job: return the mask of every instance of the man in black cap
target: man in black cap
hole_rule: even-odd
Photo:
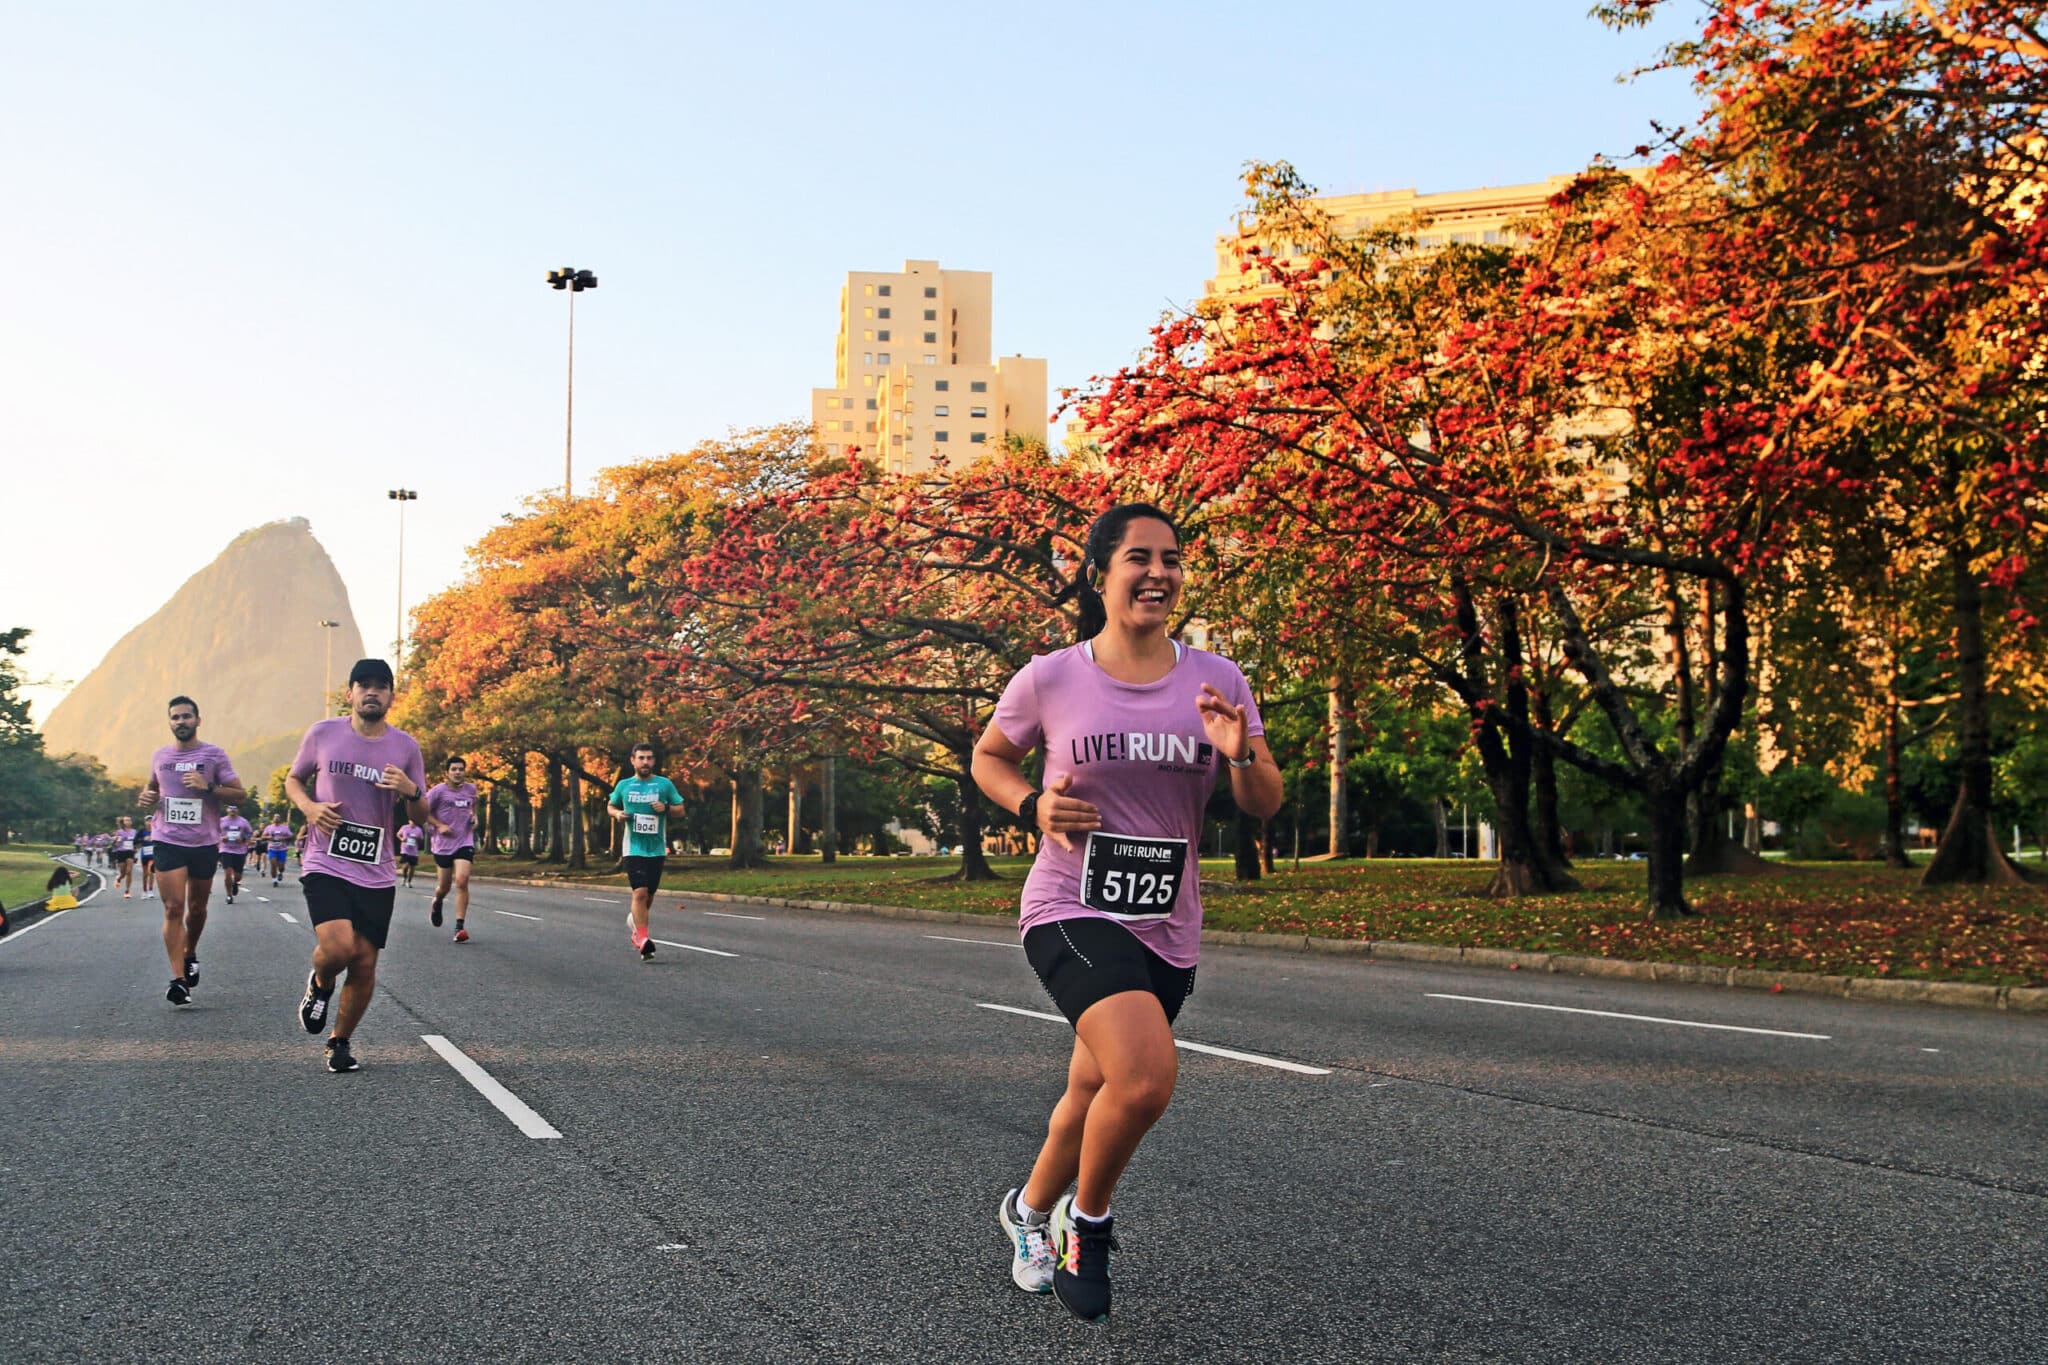
[[[426,817],[423,756],[414,738],[384,722],[393,694],[393,675],[382,659],[362,659],[351,670],[348,689],[349,715],[317,721],[306,733],[286,778],[287,795],[305,817],[307,832],[301,880],[317,941],[298,1016],[307,1033],[318,1033],[327,1021],[329,1003],[344,972],[347,977],[326,1049],[327,1068],[335,1073],[360,1069],[349,1042],[374,993],[377,958],[386,943],[395,900],[396,872],[391,846],[394,808],[403,800],[409,819],[420,824]]]

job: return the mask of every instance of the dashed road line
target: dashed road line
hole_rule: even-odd
[[[1428,998],[1583,1015],[1623,1020],[1779,1037],[1823,1041],[1832,1039],[1828,1035],[1713,1023],[1537,1003],[1438,993],[1423,993]]]
[[[500,910],[493,910],[492,913],[534,922],[543,922],[541,917]]]
[[[560,1139],[560,1132],[445,1037],[440,1035],[422,1035],[422,1040],[519,1128],[524,1135],[536,1139]]]
[[[650,940],[657,944],[700,953],[728,958],[737,958],[739,954],[679,942],[657,939]]]
[[[282,919],[288,923],[297,924],[298,922],[290,913],[281,911],[277,912]]]
[[[766,917],[708,910],[704,910],[700,913],[711,916],[733,919],[753,921],[765,921]]]
[[[932,934],[924,934],[924,938],[940,941],[987,946],[1021,949],[1023,944],[1007,941],[986,940],[975,938],[964,938]]]

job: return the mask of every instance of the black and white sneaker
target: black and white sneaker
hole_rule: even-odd
[[[334,987],[323,990],[318,987],[316,973],[309,969],[305,992],[298,1010],[298,1017],[304,1030],[310,1034],[319,1032],[324,1025]]]
[[[196,988],[200,979],[200,964],[196,957],[187,956],[184,961],[184,975],[183,980],[188,988]]]
[[[1108,1255],[1118,1246],[1113,1234],[1113,1218],[1096,1221],[1078,1217],[1073,1210],[1073,1195],[1066,1195],[1056,1205],[1051,1216],[1051,1238],[1055,1264],[1052,1279],[1053,1294],[1072,1315],[1087,1322],[1107,1320],[1112,1305]]]
[[[443,908],[443,898],[437,896],[432,903],[430,913],[430,924],[435,927],[441,927],[444,921]]]
[[[334,1073],[348,1073],[360,1070],[360,1064],[353,1056],[348,1038],[329,1038],[326,1045],[325,1052],[327,1070]]]
[[[180,978],[171,978],[166,994],[167,1001],[180,1006],[189,1004],[191,997],[190,992],[184,980]]]
[[[1036,1215],[1035,1221],[1027,1222],[1016,1206],[1019,1190],[1011,1189],[999,1204],[998,1220],[1012,1247],[1011,1277],[1018,1288],[1029,1293],[1040,1294],[1050,1292],[1055,1263],[1050,1242],[1050,1219],[1044,1214]]]

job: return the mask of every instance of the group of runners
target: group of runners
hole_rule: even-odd
[[[1178,1077],[1173,1025],[1195,986],[1201,919],[1198,861],[1203,814],[1220,774],[1245,813],[1268,819],[1282,803],[1282,782],[1246,679],[1227,658],[1183,645],[1171,631],[1184,583],[1177,527],[1167,514],[1147,504],[1123,504],[1101,515],[1087,536],[1081,573],[1068,594],[1078,600],[1079,642],[1033,660],[1011,679],[975,750],[972,775],[982,791],[1040,836],[1020,900],[1020,930],[1028,962],[1074,1032],[1066,1083],[1026,1177],[1003,1194],[997,1209],[1014,1283],[1025,1292],[1051,1293],[1076,1317],[1099,1321],[1111,1312],[1112,1192],[1145,1135],[1165,1113]],[[307,1033],[326,1031],[325,1062],[331,1072],[358,1071],[351,1041],[370,1003],[401,880],[410,887],[423,850],[438,867],[429,921],[442,926],[445,900],[454,897],[454,942],[466,942],[478,802],[462,757],[450,756],[430,789],[419,743],[387,722],[394,677],[383,659],[362,659],[348,676],[348,714],[319,721],[306,732],[287,773],[286,796],[304,819],[300,880],[316,941],[296,1016]],[[226,868],[229,900],[240,887],[242,849],[263,843],[277,885],[292,832],[279,818],[254,831],[235,809],[247,794],[226,753],[198,740],[199,707],[182,695],[168,706],[174,742],[158,750],[138,803],[153,810],[149,830],[133,836],[154,851],[172,1004],[188,1004],[200,979],[198,949],[216,870]],[[606,802],[622,831],[632,949],[643,959],[655,956],[649,915],[665,869],[668,815],[683,799],[642,743]],[[1025,769],[1040,754],[1036,781]]]

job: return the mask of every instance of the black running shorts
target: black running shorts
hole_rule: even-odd
[[[1093,1005],[1112,995],[1130,991],[1148,991],[1158,998],[1171,1024],[1194,987],[1196,967],[1174,967],[1144,945],[1125,926],[1099,916],[1081,916],[1033,926],[1023,935],[1027,958],[1053,1002],[1072,1025]]]
[[[336,920],[346,920],[352,924],[357,934],[381,951],[386,945],[395,902],[395,887],[365,888],[331,874],[307,873],[301,880],[309,916],[314,925]]]
[[[125,864],[133,859],[134,853],[132,849],[124,850],[118,849],[113,852],[113,858],[117,864]]]
[[[633,889],[645,889],[651,892],[658,892],[665,867],[665,858],[658,856],[626,856],[622,860],[628,879],[629,887]]]
[[[246,858],[246,852],[230,852],[222,851],[219,855],[219,863],[221,867],[235,872],[239,874],[245,870]]]
[[[188,880],[211,881],[217,873],[219,855],[217,846],[189,847],[160,840],[156,845],[155,869],[159,875],[180,870],[187,872]]]
[[[437,866],[441,868],[452,868],[457,860],[474,862],[474,846],[464,846],[449,854],[436,853],[433,855]]]

